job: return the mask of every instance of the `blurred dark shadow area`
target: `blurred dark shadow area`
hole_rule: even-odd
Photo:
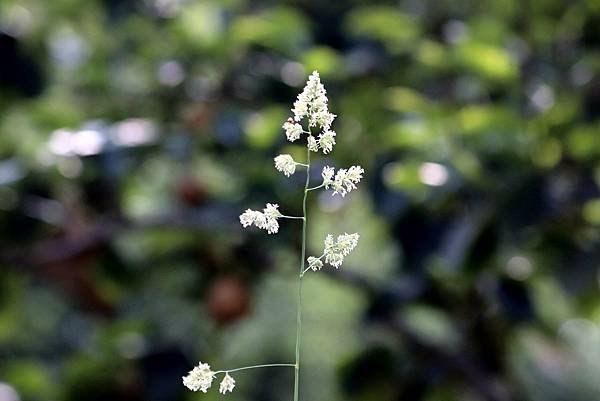
[[[180,380],[200,359],[222,367],[293,361],[295,334],[295,293],[301,234],[299,223],[285,220],[277,237],[241,227],[237,216],[246,208],[277,202],[290,215],[302,215],[303,176],[284,177],[273,169],[273,156],[287,152],[302,161],[306,144],[286,142],[282,125],[311,71],[318,70],[327,89],[338,141],[334,153],[316,156],[314,183],[324,165],[361,165],[366,172],[360,188],[343,198],[324,193],[309,197],[308,250],[315,255],[325,234],[360,231],[362,241],[340,270],[326,269],[306,277],[301,400],[322,401],[599,401],[600,389],[600,3],[596,0],[427,0],[333,1],[299,0],[1,0],[0,5],[0,401],[214,401],[222,398],[215,389],[207,394],[188,392]],[[265,369],[241,374],[229,401],[279,401],[292,399],[292,370]]]

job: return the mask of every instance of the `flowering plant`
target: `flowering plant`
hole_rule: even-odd
[[[201,362],[183,378],[183,384],[191,390],[206,393],[217,375],[224,374],[219,390],[223,394],[233,391],[236,382],[229,373],[250,369],[273,367],[293,367],[295,371],[294,392],[294,401],[298,401],[299,393],[300,354],[302,319],[302,279],[309,270],[316,271],[321,270],[326,264],[339,269],[345,258],[357,245],[359,240],[359,233],[334,235],[328,234],[324,240],[324,250],[320,257],[312,256],[306,257],[307,198],[308,192],[323,188],[332,190],[332,196],[338,194],[343,197],[349,192],[353,190],[362,178],[364,171],[360,166],[353,166],[336,170],[328,165],[321,172],[322,184],[309,188],[310,182],[311,152],[331,153],[336,142],[336,133],[330,129],[336,115],[329,112],[326,91],[320,80],[318,72],[314,71],[310,76],[302,92],[298,96],[291,111],[295,115],[284,122],[282,127],[289,141],[294,142],[306,134],[306,163],[296,162],[290,154],[281,154],[274,158],[275,168],[287,177],[294,175],[298,166],[306,169],[306,176],[302,206],[303,215],[299,217],[283,215],[276,204],[267,203],[263,211],[248,209],[239,216],[240,222],[244,228],[254,225],[270,234],[276,234],[279,229],[279,218],[302,220],[302,241],[301,260],[298,279],[296,343],[295,352],[295,363],[256,365],[227,370],[213,371],[209,365]],[[313,135],[313,130],[318,130],[318,136]],[[302,122],[306,122],[306,131],[303,126]]]

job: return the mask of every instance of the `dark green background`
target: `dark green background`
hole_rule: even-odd
[[[302,401],[600,401],[600,229],[600,79],[600,3],[596,0],[393,1],[1,0],[0,5],[0,379],[0,400],[11,401],[8,384],[25,400],[219,400],[216,387],[208,395],[187,392],[180,379],[199,359],[219,370],[248,364],[293,361],[295,322],[295,276],[300,246],[300,224],[284,220],[278,236],[241,228],[237,216],[246,208],[277,202],[286,214],[301,215],[302,173],[288,179],[274,170],[272,158],[282,152],[303,161],[303,144],[286,142],[281,127],[308,74],[317,68],[328,91],[338,143],[331,155],[317,157],[314,184],[323,165],[362,165],[367,171],[359,189],[342,200],[325,193],[309,197],[309,253],[319,253],[325,233],[360,232],[362,241],[340,270],[311,273],[306,279],[301,396]],[[283,401],[292,398],[293,372],[284,368],[239,373],[231,400]]]

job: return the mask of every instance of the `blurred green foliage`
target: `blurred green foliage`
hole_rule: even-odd
[[[301,181],[276,174],[271,159],[280,152],[302,159],[305,145],[286,142],[281,127],[309,72],[318,69],[327,88],[339,141],[333,154],[315,161],[319,166],[361,164],[368,173],[360,190],[341,200],[322,194],[310,199],[309,247],[319,248],[324,235],[360,228],[362,242],[341,271],[308,276],[301,394],[303,400],[519,401],[587,401],[600,399],[600,299],[598,295],[600,256],[600,4],[595,0],[384,1],[132,0],[2,0],[0,10],[0,400],[15,401],[11,388],[24,400],[215,400],[219,393],[196,394],[185,392],[180,379],[199,358],[219,368],[258,363],[290,362],[293,350],[295,274],[299,247],[299,226],[286,222],[277,237],[241,230],[236,217],[246,207],[277,201],[289,215],[299,214]],[[231,400],[283,400],[291,398],[292,375],[284,369],[241,374]]]

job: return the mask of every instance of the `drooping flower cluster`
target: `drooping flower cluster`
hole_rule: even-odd
[[[222,371],[218,372],[212,371],[210,365],[205,363],[199,362],[199,364],[190,371],[187,376],[182,377],[185,386],[192,391],[199,391],[206,393],[211,386],[213,381],[218,373],[222,373]],[[232,392],[235,386],[235,380],[230,376],[228,372],[225,372],[225,375],[220,384],[219,391],[222,395],[228,392]]]
[[[274,158],[275,166],[276,169],[281,172],[288,177],[295,173],[296,167],[296,163],[290,154],[281,154]]]
[[[267,203],[262,212],[248,209],[239,217],[241,223],[243,227],[248,227],[254,224],[258,228],[267,230],[270,235],[278,232],[279,228],[278,218],[282,217],[282,214],[279,212],[277,204],[273,204]]]
[[[221,394],[225,394],[228,392],[232,392],[235,386],[235,381],[226,371],[226,373],[223,379],[220,384],[219,391]]]
[[[347,169],[339,169],[336,174],[334,168],[327,166],[322,169],[323,184],[326,189],[333,188],[333,195],[338,193],[343,197],[352,190],[357,188],[356,184],[360,182],[364,173],[364,169],[359,166],[352,166]]]

